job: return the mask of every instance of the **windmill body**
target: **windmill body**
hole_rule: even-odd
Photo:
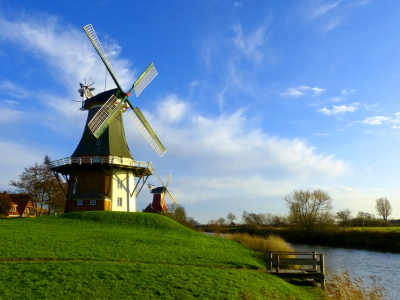
[[[141,183],[143,185],[148,176],[152,175],[153,169],[151,163],[135,161],[128,147],[125,136],[122,113],[115,117],[103,133],[100,138],[96,138],[89,129],[88,124],[100,108],[109,97],[117,92],[117,88],[99,94],[86,100],[83,108],[88,111],[88,117],[82,137],[76,149],[70,157],[52,163],[52,170],[64,176],[68,182],[67,200],[66,212],[101,210],[124,211],[136,212],[136,192]]]
[[[68,190],[64,192],[67,198],[66,212],[100,210],[126,211],[131,212],[136,211],[136,196],[141,190],[148,178],[154,170],[150,162],[135,161],[127,145],[123,123],[123,114],[127,109],[132,108],[129,117],[139,131],[154,150],[161,156],[167,151],[139,109],[133,107],[128,97],[133,90],[137,97],[158,73],[152,63],[135,82],[127,94],[123,91],[115,73],[91,25],[86,25],[84,30],[116,84],[117,88],[100,93],[96,96],[91,92],[95,89],[85,82],[78,91],[82,98],[82,111],[88,111],[88,116],[82,137],[74,153],[70,157],[51,162],[51,168],[57,177],[62,176],[68,183]]]

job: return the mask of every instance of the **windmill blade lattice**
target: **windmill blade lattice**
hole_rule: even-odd
[[[166,151],[165,147],[164,147],[151,127],[139,109],[137,107],[132,109],[132,110],[128,115],[131,120],[138,130],[146,140],[151,146],[158,154],[161,158],[162,157]]]
[[[123,109],[124,103],[113,94],[97,112],[93,117],[88,124],[89,129],[90,129],[95,137],[99,138],[103,132],[107,129],[108,125],[118,114],[117,112]]]
[[[118,77],[117,75],[113,69],[111,64],[106,53],[103,48],[100,42],[92,25],[90,24],[83,27],[84,30],[92,44],[98,53],[109,72],[114,81],[119,89],[122,90],[118,82]]]
[[[148,67],[142,74],[135,82],[133,86],[136,96],[139,96],[140,94],[144,89],[158,74],[158,73],[152,62]]]

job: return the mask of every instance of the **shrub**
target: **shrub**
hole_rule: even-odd
[[[266,238],[258,236],[247,234],[249,233],[239,233],[241,234],[228,235],[224,236],[227,238],[239,242],[244,245],[251,248],[260,253],[260,258],[266,260],[266,255],[268,251],[275,251],[294,252],[294,249],[289,246],[283,239],[278,236],[274,235],[270,235]],[[291,258],[295,258],[295,255],[284,255],[283,257]],[[288,266],[291,268],[299,268],[296,266]]]

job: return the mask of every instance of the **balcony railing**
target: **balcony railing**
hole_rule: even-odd
[[[61,167],[67,165],[78,164],[82,165],[83,164],[88,164],[92,165],[97,164],[113,165],[128,166],[136,168],[142,168],[149,169],[151,173],[155,170],[150,162],[136,161],[132,159],[123,157],[113,156],[102,157],[100,156],[94,156],[92,157],[70,157],[57,160],[50,163],[50,167],[53,168]]]

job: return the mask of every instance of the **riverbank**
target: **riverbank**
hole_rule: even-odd
[[[254,251],[236,242],[202,234],[186,228],[168,218],[159,215],[140,213],[106,212],[83,212],[36,218],[0,219],[0,298],[15,299],[32,298],[41,299],[234,299],[320,299],[324,296],[318,288],[292,285],[266,272],[264,262],[258,258]]]
[[[400,253],[400,232],[396,231],[382,231],[363,229],[348,229],[344,230],[338,229],[322,230],[309,233],[289,228],[256,227],[254,226],[241,226],[229,227],[228,226],[218,228],[218,232],[231,234],[238,233],[247,233],[265,237],[269,235],[276,235],[291,243],[316,245],[348,248],[390,252],[393,253]],[[204,231],[212,231],[216,228],[209,228],[205,227]]]

